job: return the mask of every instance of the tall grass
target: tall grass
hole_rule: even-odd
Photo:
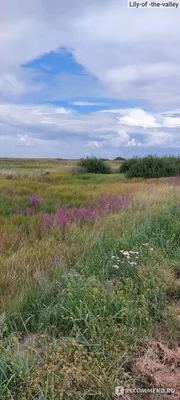
[[[97,175],[96,183],[82,182],[69,175],[67,186],[59,181],[56,174],[40,184],[39,178],[23,180],[17,188],[14,180],[5,180],[5,185],[14,192],[1,194],[1,225],[0,229],[1,245],[0,265],[1,272],[0,292],[1,296],[0,339],[0,396],[3,400],[62,399],[88,400],[93,399],[110,400],[115,397],[115,386],[137,386],[143,378],[143,385],[149,387],[144,377],[140,377],[135,367],[135,361],[148,345],[151,339],[165,340],[169,345],[177,344],[180,330],[178,314],[180,291],[180,238],[179,217],[180,219],[179,186],[172,186],[168,183],[113,182]],[[39,230],[40,211],[44,212],[49,201],[53,217],[59,193],[64,203],[63,191],[66,188],[82,206],[85,199],[96,190],[93,200],[97,206],[97,196],[106,193],[103,199],[116,199],[111,193],[131,195],[128,207],[110,210],[92,223],[80,223],[76,220],[62,227],[56,225],[46,230]],[[26,206],[37,210],[32,214],[26,215],[22,212]],[[20,210],[12,211],[13,201],[19,206]],[[79,188],[84,188],[84,196],[78,193]],[[37,199],[42,193],[40,205]],[[57,197],[52,197],[56,189]]]

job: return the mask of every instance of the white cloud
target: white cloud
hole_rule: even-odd
[[[164,120],[163,126],[166,127],[172,128],[175,127],[180,127],[180,118],[176,117],[178,118],[169,117],[165,117]]]
[[[93,141],[88,142],[85,146],[86,147],[95,148],[93,149],[101,148],[103,146],[103,142]]]
[[[18,137],[17,144],[23,146],[31,146],[32,144],[27,134],[23,135],[19,134],[16,136]]]
[[[119,119],[120,123],[124,125],[133,126],[139,126],[145,128],[156,128],[161,126],[161,125],[157,123],[154,117],[150,114],[140,109],[134,109],[127,115],[120,118]]]
[[[96,102],[80,101],[76,101],[69,103],[76,106],[81,106],[79,107],[84,106],[100,106],[103,104],[101,103]]]
[[[27,79],[25,71],[22,75],[21,65],[51,51],[55,51],[62,46],[71,49],[76,60],[91,74],[96,78],[97,82],[109,96],[144,99],[159,107],[176,106],[180,100],[179,88],[180,84],[180,79],[178,66],[180,61],[179,48],[179,38],[180,30],[178,10],[168,9],[151,9],[135,10],[127,8],[127,1],[111,0],[88,1],[74,0],[50,1],[33,0],[26,2],[22,0],[0,0],[0,56],[1,62],[0,66],[1,80],[1,96],[6,95],[6,89],[14,95],[20,96],[25,91],[31,91],[35,82],[33,76]],[[49,86],[49,94],[53,92],[57,97],[62,95],[61,85],[51,85],[45,84],[45,94]],[[43,88],[40,84],[39,90],[43,93]],[[98,91],[93,93],[98,96]]]
[[[88,147],[96,149],[105,149],[138,147],[153,147],[164,148],[162,147],[176,148],[180,147],[180,137],[178,112],[171,111],[173,118],[156,114],[148,113],[138,109],[123,109],[119,114],[110,112],[108,113],[97,112],[88,114],[75,113],[69,109],[61,107],[35,105],[37,106],[16,105],[0,104],[0,123],[1,141],[5,142],[9,136],[19,138],[17,143],[28,147],[43,143],[48,147],[48,143],[58,147],[60,143],[64,143],[63,146],[74,141],[74,145],[70,147],[72,154],[75,150],[74,146],[81,147]],[[155,121],[161,120],[161,124]]]

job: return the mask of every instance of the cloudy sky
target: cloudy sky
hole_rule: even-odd
[[[119,156],[130,157],[134,155],[157,154],[180,154],[180,75],[179,71],[180,57],[179,39],[180,35],[180,8],[142,9],[129,8],[126,0],[0,0],[0,157],[51,157],[76,158],[91,155],[112,158]]]

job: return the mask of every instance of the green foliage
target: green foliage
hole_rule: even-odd
[[[86,159],[80,160],[78,164],[78,168],[82,168],[84,173],[84,170],[89,173],[104,174],[110,174],[112,171],[110,166],[106,164],[104,160],[100,158],[94,157],[87,157]]]
[[[122,182],[119,174],[104,175],[87,172],[87,168],[82,167],[84,174],[52,173],[46,177],[15,177],[11,180],[0,179],[0,213],[2,220],[0,235],[1,243],[1,296],[0,335],[0,399],[27,400],[53,399],[70,400],[88,399],[107,400],[114,398],[114,386],[139,385],[139,374],[135,367],[136,360],[153,338],[162,340],[173,346],[178,344],[179,336],[180,260],[180,215],[179,188],[156,183],[151,186],[146,183]],[[41,208],[42,213],[54,213],[56,204],[85,205],[90,195],[98,196],[102,193],[124,193],[133,188],[130,202],[127,208],[115,214],[103,216],[94,226],[79,226],[75,224],[68,228],[62,239],[62,231],[55,229],[44,231],[37,235],[37,214],[29,216],[11,211],[16,202],[22,211],[29,203],[32,193],[37,193],[42,201]],[[166,165],[166,173],[173,174],[177,166],[177,157],[164,157],[165,161],[170,160]],[[137,166],[139,158],[123,161],[122,170],[126,174]],[[157,158],[149,156],[146,164],[148,171],[155,167],[155,174],[158,167]],[[25,167],[26,160],[15,161],[11,167]],[[39,161],[27,161],[29,171],[31,164],[38,170]],[[149,387],[149,382],[143,378],[144,387]],[[43,160],[43,167],[50,161]]]
[[[164,208],[153,217],[147,214],[138,224],[133,231],[130,226],[124,228],[124,235],[119,238],[113,238],[107,233],[100,237],[89,251],[86,257],[77,261],[72,269],[61,266],[47,279],[37,284],[32,283],[26,287],[23,297],[14,301],[9,311],[0,325],[0,343],[3,350],[0,357],[0,390],[1,398],[7,400],[9,394],[16,400],[23,398],[32,399],[43,393],[48,400],[52,398],[59,400],[59,389],[63,394],[62,399],[79,399],[82,394],[86,397],[86,388],[91,386],[91,370],[93,369],[92,382],[95,382],[91,393],[98,393],[99,389],[103,394],[102,400],[111,399],[114,388],[114,381],[116,372],[121,366],[123,354],[136,358],[138,354],[138,341],[143,340],[147,334],[152,334],[158,323],[162,323],[166,310],[166,296],[170,295],[175,291],[177,298],[180,293],[179,286],[175,286],[175,279],[177,268],[170,271],[174,279],[171,283],[171,289],[166,277],[162,279],[166,260],[176,261],[180,260],[179,249],[180,228],[178,223],[180,215],[179,205]],[[112,257],[121,255],[121,249],[132,250],[138,250],[138,266],[129,267],[128,260],[117,269],[112,268],[115,261]],[[22,338],[28,332],[37,332],[40,339],[45,332],[48,340],[43,354],[43,344],[37,346],[32,344],[27,348],[29,352],[23,353]],[[109,393],[104,381],[98,381],[103,369],[104,377],[108,381]],[[111,367],[116,361],[116,368],[114,373]],[[75,379],[75,384],[69,380],[69,375]],[[46,355],[46,366],[44,369],[44,353]],[[124,378],[121,371],[122,383]],[[172,330],[172,318],[170,324]],[[15,337],[17,342],[11,339]],[[134,369],[132,375],[134,380]],[[170,329],[168,324],[166,328]]]
[[[73,269],[69,271],[64,267],[59,267],[56,274],[40,285],[27,289],[23,299],[15,303],[15,310],[9,313],[8,325],[12,331],[29,331],[48,332],[59,337],[64,336],[76,337],[90,347],[95,343],[102,349],[104,335],[109,338],[115,334],[116,324],[124,324],[138,329],[147,325],[147,321],[161,318],[163,314],[164,295],[162,291],[161,284],[156,277],[157,264],[162,261],[162,257],[166,258],[177,259],[178,255],[180,231],[179,221],[180,211],[178,207],[172,207],[162,210],[155,218],[145,217],[133,232],[129,226],[124,237],[115,239],[111,238],[105,233],[93,246],[83,261],[79,260]],[[138,250],[139,254],[137,266],[130,267],[126,262],[118,270],[112,268],[116,261],[112,260],[112,256],[120,256],[121,249]],[[146,271],[142,271],[142,265],[146,265]],[[148,242],[148,247],[142,245]],[[95,326],[100,327],[95,330]]]
[[[131,167],[137,160],[137,158],[131,158],[133,159],[126,160],[123,162],[119,169],[119,172],[125,174],[128,172]]]
[[[133,158],[125,161],[120,167],[119,172],[125,174],[127,178],[135,178],[133,177],[140,178],[156,178],[165,177],[176,176],[180,174],[180,157],[167,156],[161,157],[149,155],[147,157],[141,158]]]
[[[113,160],[122,161],[124,161],[126,159],[122,157],[117,157]]]

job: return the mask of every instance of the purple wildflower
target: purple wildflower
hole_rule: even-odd
[[[33,206],[37,206],[41,204],[41,202],[39,198],[34,194],[33,194],[31,198],[30,205]]]
[[[27,216],[27,214],[32,214],[32,209],[27,207],[26,207],[24,211],[24,212]]]
[[[117,265],[113,265],[112,268],[117,269],[119,269],[119,266]]]
[[[69,215],[66,210],[62,210],[64,209],[58,206],[56,210],[55,219],[56,224],[64,228],[68,223],[70,218],[69,219]]]
[[[137,265],[137,263],[133,261],[131,262],[130,263],[131,266]]]
[[[100,213],[116,212],[123,208],[127,206],[129,202],[129,200],[128,196],[122,196],[114,194],[104,194],[100,196],[97,201],[97,207]]]
[[[53,220],[52,216],[48,214],[44,214],[43,217],[43,219],[42,228],[47,229],[48,229],[52,228],[54,223]]]

